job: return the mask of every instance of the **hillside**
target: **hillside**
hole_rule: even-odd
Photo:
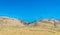
[[[60,35],[60,20],[59,20],[52,18],[45,18],[41,20],[37,20],[33,22],[30,22],[24,21],[14,18],[4,16],[0,16],[0,35]]]
[[[25,26],[24,23],[29,23],[15,18],[12,18],[4,16],[0,16],[0,25],[11,26]]]
[[[43,27],[41,28],[46,27],[47,28],[48,27],[52,28],[55,27],[59,28],[60,26],[60,20],[59,20],[52,18],[46,18],[32,22],[23,21],[15,18],[11,18],[6,16],[0,16],[0,25],[7,26],[20,26],[18,27],[26,26],[30,26],[35,27],[33,26]]]
[[[52,18],[45,18],[41,20],[38,20],[30,24],[30,26],[36,26],[44,28],[45,27],[46,28],[50,28],[48,27],[53,28],[60,28],[60,20],[59,20]]]

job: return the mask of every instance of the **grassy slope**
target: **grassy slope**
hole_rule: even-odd
[[[26,27],[28,26],[24,27],[20,27],[14,26],[16,27],[12,26],[7,26],[9,27],[5,26],[0,26],[0,35],[60,35],[60,30],[49,29],[45,29],[37,27]]]

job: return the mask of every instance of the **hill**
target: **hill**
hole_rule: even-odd
[[[11,18],[6,16],[0,16],[0,25],[11,26],[25,26],[25,24],[29,23],[15,18]]]
[[[0,16],[0,35],[60,35],[60,20],[59,20],[52,18],[45,18],[41,20],[37,20],[33,22],[29,22],[20,20],[15,18],[12,18],[4,16]]]

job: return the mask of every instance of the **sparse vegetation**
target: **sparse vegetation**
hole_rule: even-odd
[[[56,23],[56,21],[53,21],[49,19],[49,20],[47,21],[43,20],[45,21],[40,21],[30,22],[32,23],[23,21],[20,20],[14,19],[13,20],[10,18],[7,19],[6,16],[4,19],[0,17],[0,19],[2,19],[0,22],[0,31],[0,35],[60,35],[60,24]],[[4,22],[1,22],[2,21],[4,20]],[[6,18],[6,19],[5,20],[5,18]],[[52,22],[51,23],[51,21],[52,21]]]

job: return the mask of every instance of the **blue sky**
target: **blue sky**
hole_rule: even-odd
[[[42,17],[47,18],[51,18],[52,17],[60,19],[60,0],[0,0],[0,15],[3,16],[8,16],[21,19],[21,20],[32,21],[36,20],[37,19],[41,19]]]

